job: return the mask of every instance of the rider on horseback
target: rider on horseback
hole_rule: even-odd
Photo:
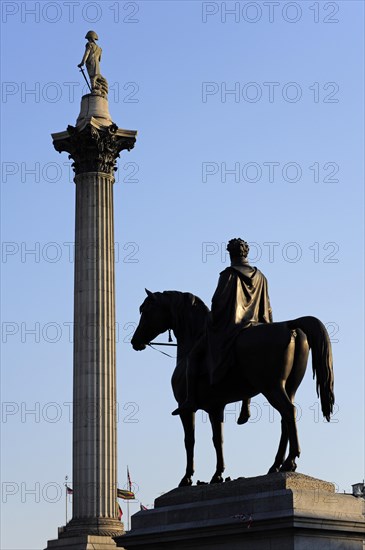
[[[190,354],[186,371],[187,395],[185,402],[171,414],[176,415],[185,410],[197,410],[196,390],[199,360],[204,352],[207,351],[207,363],[212,385],[217,385],[223,380],[228,371],[234,364],[234,342],[240,331],[261,323],[271,323],[273,319],[268,293],[268,287],[266,278],[258,269],[249,265],[247,258],[249,250],[249,244],[239,238],[228,241],[227,249],[230,255],[231,265],[221,272],[217,288],[212,298],[211,317],[204,336]],[[248,421],[250,414],[249,406],[250,400],[246,398],[242,400],[242,408],[237,423],[242,424]]]

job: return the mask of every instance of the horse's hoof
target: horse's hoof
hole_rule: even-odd
[[[280,472],[295,472],[297,465],[294,459],[286,459],[280,469]]]
[[[178,486],[179,487],[183,487],[190,486],[192,485],[192,481],[191,477],[184,476],[180,482]]]
[[[210,482],[210,484],[216,484],[223,483],[223,477],[220,475],[214,474]]]
[[[276,466],[275,464],[269,469],[268,474],[274,473],[278,473],[280,470],[280,466]]]

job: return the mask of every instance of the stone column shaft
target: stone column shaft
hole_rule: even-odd
[[[114,262],[113,177],[109,174],[98,172],[88,172],[76,176],[75,284],[74,307],[74,360],[73,471],[74,486],[73,503],[73,519],[100,518],[108,518],[117,520],[116,497],[117,472],[116,463],[116,387]]]

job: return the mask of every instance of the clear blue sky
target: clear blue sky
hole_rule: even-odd
[[[169,383],[175,362],[153,351],[135,353],[127,341],[139,317],[138,308],[144,297],[144,287],[155,290],[173,289],[194,292],[209,305],[220,272],[227,264],[223,243],[237,235],[252,243],[251,261],[267,275],[275,321],[313,314],[327,324],[333,340],[337,409],[331,424],[322,422],[310,368],[297,395],[299,437],[303,448],[297,471],[333,482],[341,493],[364,478],[363,271],[363,190],[364,112],[363,5],[362,1],[253,3],[148,0],[132,2],[2,2],[2,402],[2,549],[7,550],[42,549],[65,521],[64,475],[71,475],[72,330],[73,294],[74,186],[67,155],[54,152],[50,135],[75,123],[84,86],[77,66],[83,55],[86,31],[96,29],[103,52],[101,69],[110,84],[109,105],[112,118],[120,127],[139,130],[135,150],[121,154],[115,187],[115,236],[118,252],[116,270],[118,336],[117,355],[119,416],[118,429],[119,486],[125,485],[128,463],[138,499],[149,507],[158,495],[175,487],[185,471],[181,422],[169,413],[176,407]],[[263,475],[271,464],[279,441],[280,422],[261,397],[254,400],[253,418],[245,427],[236,426],[234,405],[225,419],[226,475],[231,477]],[[200,412],[197,418],[196,479],[209,480],[216,466],[209,424]]]

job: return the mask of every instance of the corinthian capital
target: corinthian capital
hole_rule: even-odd
[[[68,126],[66,131],[52,135],[54,148],[59,152],[65,152],[69,153],[69,158],[73,160],[72,166],[76,175],[87,172],[100,172],[112,174],[117,170],[116,161],[121,151],[127,149],[128,151],[133,148],[136,140],[136,131],[120,129],[114,123],[108,126],[102,126],[92,117],[90,121],[81,127]]]

